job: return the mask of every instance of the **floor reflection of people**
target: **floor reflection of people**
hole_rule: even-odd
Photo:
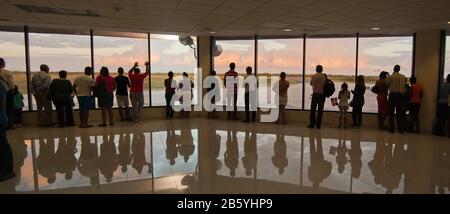
[[[338,146],[336,150],[337,153],[336,158],[336,162],[338,166],[338,172],[342,174],[344,172],[346,164],[347,164],[349,160],[348,160],[347,156],[348,150],[345,139],[339,139]]]
[[[132,153],[132,167],[141,175],[145,165],[146,166],[148,167],[147,173],[148,171],[149,175],[152,171],[152,166],[150,162],[147,162],[146,155],[147,150],[146,149],[145,141],[145,137],[143,133],[135,133],[133,134],[132,147],[131,145]]]
[[[351,148],[349,152],[350,161],[351,167],[351,173],[352,177],[357,179],[360,177],[361,173],[362,166],[362,162],[361,157],[362,159],[361,139],[359,132],[355,133],[352,138],[351,143]]]
[[[434,168],[432,176],[433,189],[433,193],[445,194],[447,187],[447,191],[450,191],[450,144],[447,142],[439,142],[435,144],[433,152],[433,164]]]
[[[193,140],[193,138],[190,126],[188,124],[184,124],[186,125],[180,130],[180,143],[178,149],[179,154],[182,156],[183,156],[185,162],[189,162],[188,161],[190,157],[194,152],[195,150],[195,146]],[[183,122],[186,123],[188,122]]]
[[[212,143],[209,145],[211,149],[211,159],[214,163],[214,169],[215,173],[213,174],[217,174],[217,170],[218,172],[222,167],[222,163],[219,159],[220,152],[221,146],[221,136],[215,132],[215,129],[212,130],[214,130]]]
[[[122,173],[126,173],[128,169],[128,165],[130,165],[132,160],[131,151],[131,145],[130,138],[129,134],[120,134],[119,137],[119,145],[118,147],[119,151],[118,162],[121,167],[121,169]]]
[[[237,139],[236,132],[230,131],[228,131],[227,136],[226,146],[226,150],[224,154],[224,157],[225,165],[229,168],[230,172],[230,176],[234,177],[236,174],[236,170],[238,166],[239,162],[239,152],[238,143]]]
[[[287,145],[283,135],[277,135],[276,138],[276,140],[274,144],[274,154],[271,159],[273,164],[278,170],[279,174],[281,175],[283,174],[285,169],[288,165],[287,150]]]
[[[252,172],[256,173],[257,159],[258,159],[257,154],[256,133],[250,133],[248,130],[245,134],[244,149],[244,157],[242,157],[242,162],[247,176],[251,176]]]
[[[60,137],[59,140],[57,150],[55,154],[55,167],[58,173],[65,174],[65,179],[67,180],[71,180],[73,176],[73,172],[76,168],[77,162],[75,155],[77,151],[76,149],[76,145],[77,143],[75,138],[73,137]]]
[[[114,135],[109,135],[104,134],[103,137],[103,141],[101,145],[100,146],[100,155],[98,159],[98,167],[101,174],[106,178],[106,182],[108,182],[108,183],[112,181],[114,172],[117,170],[118,166],[118,157],[116,147],[114,143]]]
[[[25,160],[28,156],[28,147],[24,140],[22,136],[17,136],[16,140],[13,141],[12,144],[14,148],[13,152],[14,162],[14,171],[16,175],[15,180],[15,185],[19,185],[21,181],[22,168],[24,165]]]
[[[90,184],[93,185],[98,185],[99,183],[99,174],[97,162],[98,155],[98,151],[97,144],[94,142],[91,143],[89,136],[85,135],[81,135],[81,148],[80,155],[78,161],[77,167],[79,172],[82,176],[88,177],[90,180]]]
[[[308,176],[309,180],[313,183],[313,188],[319,188],[320,183],[321,183],[331,174],[332,166],[331,162],[324,159],[323,149],[322,144],[322,139],[319,132],[318,134],[313,130],[309,138],[310,142],[310,158],[311,164],[308,168]]]
[[[166,157],[169,161],[170,165],[174,166],[176,162],[176,158],[178,157],[177,137],[174,130],[170,128],[167,130],[166,145]]]
[[[39,174],[47,179],[48,184],[53,184],[56,180],[56,175],[57,171],[55,167],[55,143],[53,138],[49,138],[44,140],[45,139],[41,138],[39,140],[39,153],[37,157],[37,166],[38,172]]]

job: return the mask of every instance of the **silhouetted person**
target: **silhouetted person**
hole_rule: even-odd
[[[352,111],[353,127],[356,128],[360,128],[362,124],[362,110],[365,103],[364,95],[366,90],[366,86],[365,84],[364,77],[360,74],[357,78],[354,90],[350,91],[353,93],[352,107]]]
[[[67,72],[63,70],[59,72],[59,79],[54,79],[51,84],[48,93],[48,98],[53,101],[54,106],[55,105],[58,117],[59,127],[70,127],[75,126],[73,114],[73,88],[70,80],[67,80]]]
[[[141,74],[141,72],[139,68],[138,69],[139,63],[135,62],[134,66],[130,69],[128,73],[131,83],[130,94],[130,98],[132,106],[132,120],[137,123],[140,119],[140,112],[144,104],[144,97],[143,93],[144,83],[145,78],[149,76],[150,74],[150,64],[149,62],[145,62],[146,69],[145,73]]]
[[[98,125],[101,127],[106,127],[106,120],[108,114],[110,126],[114,125],[113,113],[112,109],[113,103],[113,93],[115,89],[116,91],[117,86],[115,81],[113,77],[111,77],[109,73],[109,69],[106,67],[102,67],[100,71],[100,75],[96,77],[95,83],[95,87],[97,91],[98,102],[98,106],[101,108],[102,118],[102,124]]]
[[[357,179],[359,178],[361,174],[362,164],[362,160],[361,137],[359,131],[358,133],[354,133],[351,142],[351,148],[349,152],[350,161],[351,167],[351,173],[352,177]]]
[[[228,131],[227,136],[226,146],[226,150],[224,154],[224,160],[225,164],[230,170],[230,176],[234,177],[236,174],[236,170],[238,166],[239,162],[239,151],[237,138],[236,133],[232,131]]]
[[[239,80],[238,78],[238,74],[235,70],[236,65],[234,64],[236,63],[230,63],[229,67],[231,67],[229,71],[225,73],[224,79],[225,89],[226,87],[227,101],[227,111],[228,117],[227,115],[228,120],[234,119],[235,121],[237,118],[237,109],[238,89]]]
[[[168,74],[168,78],[164,80],[165,91],[166,111],[166,119],[172,119],[174,114],[173,104],[173,97],[175,94],[175,93],[177,86],[177,82],[173,79],[174,75],[175,74],[171,71],[169,71]]]
[[[405,76],[399,73],[401,68],[398,64],[394,68],[394,72],[391,76],[387,77],[385,81],[386,85],[389,90],[389,99],[388,103],[389,109],[389,132],[394,133],[395,131],[394,117],[396,113],[398,132],[403,133],[406,127],[406,121],[405,110],[403,106],[403,96],[406,92],[405,85],[406,85]]]
[[[118,166],[118,157],[117,153],[116,146],[114,143],[114,137],[113,135],[109,136],[105,134],[103,136],[103,142],[100,146],[100,155],[98,159],[98,167],[100,172],[105,178],[108,183],[112,181],[114,172],[117,170]]]
[[[286,78],[287,76],[285,72],[281,72],[280,75],[280,80],[275,83],[272,89],[276,94],[276,104],[279,111],[278,119],[275,124],[283,124],[283,125],[287,124],[286,119],[286,115],[285,115],[287,103],[288,103],[288,89],[290,85],[288,80],[287,82]]]
[[[246,76],[244,81],[245,95],[245,118],[244,122],[248,123],[249,121],[255,122],[256,120],[257,100],[257,81],[256,76],[251,72],[253,72],[252,67],[247,67],[246,70]]]
[[[371,91],[375,91],[377,95],[378,113],[377,117],[378,119],[378,128],[381,130],[385,130],[386,128],[385,124],[385,120],[388,116],[389,111],[388,110],[388,98],[387,100],[388,93],[388,89],[385,80],[389,75],[389,73],[385,71],[384,71],[380,73],[379,78],[376,83],[375,86],[376,89]]]
[[[132,159],[133,159],[132,163],[132,167],[141,175],[145,165],[146,167],[147,165],[148,169],[147,171],[150,175],[152,171],[152,166],[151,162],[148,162],[146,156],[146,152],[148,152],[146,149],[145,141],[145,137],[143,133],[134,133],[133,136],[132,144],[131,148],[132,152]]]
[[[433,129],[433,134],[443,136],[445,135],[445,124],[448,119],[448,130],[447,135],[449,135],[450,137],[450,123],[449,116],[450,110],[449,112],[449,107],[450,85],[450,74],[446,76],[446,81],[440,85],[439,90],[438,110],[437,115],[437,121]]]
[[[66,180],[71,180],[73,176],[73,172],[76,168],[77,164],[77,160],[75,156],[76,152],[77,152],[76,147],[76,139],[73,137],[65,137],[63,136],[59,138],[59,140],[57,150],[55,154],[55,167],[58,173],[64,174]]]
[[[176,162],[176,158],[178,157],[177,137],[174,130],[173,129],[169,129],[167,130],[166,145],[166,157],[169,161],[170,165],[174,166]]]
[[[7,91],[5,103],[6,104],[5,108],[6,114],[9,119],[7,122],[7,129],[12,129],[13,121],[14,121],[13,116],[13,112],[14,92],[15,85],[14,81],[13,76],[10,71],[9,71],[5,69],[6,65],[5,59],[1,58],[0,57],[0,78],[5,84]]]
[[[218,77],[216,75],[216,71],[212,70],[210,73],[211,77],[213,77],[213,81],[207,91],[215,94],[210,97],[209,98],[211,103],[214,107],[215,103],[221,100],[220,91],[220,86]],[[216,116],[216,111],[214,108],[213,111],[209,112],[208,113],[208,118],[211,119],[211,118],[214,119],[218,116]],[[211,92],[212,91],[214,92]]]
[[[89,136],[85,134],[81,134],[81,148],[80,155],[78,159],[78,161],[77,168],[80,173],[80,175],[84,176],[90,179],[91,186],[92,185],[98,185],[99,183],[99,179],[98,160],[97,162],[98,156],[98,151],[97,144],[94,142],[91,143]]]
[[[277,169],[278,167],[278,172],[281,176],[284,173],[285,169],[288,165],[287,150],[287,145],[283,135],[279,134],[277,134],[273,149],[274,150],[274,154],[271,159],[273,164]]]
[[[121,66],[118,69],[118,75],[114,79],[116,83],[117,87],[116,94],[117,103],[119,110],[119,114],[122,122],[123,121],[130,120],[129,101],[128,90],[131,86],[130,79],[126,76],[124,76],[124,70]]]
[[[242,157],[242,162],[247,176],[251,176],[252,172],[256,173],[257,161],[258,157],[257,154],[256,133],[251,133],[247,130],[244,143],[244,157]]]
[[[343,173],[345,169],[345,165],[347,164],[348,160],[347,155],[348,151],[345,138],[344,140],[339,139],[338,145],[337,149],[336,162],[338,166],[338,172],[342,174]]]
[[[40,127],[49,126],[53,126],[52,119],[52,105],[51,100],[48,99],[48,93],[52,80],[51,76],[49,74],[49,67],[44,64],[40,66],[40,72],[33,75],[31,82],[31,91],[36,101],[37,107],[37,115],[38,123]]]
[[[385,160],[387,149],[387,145],[383,142],[376,142],[376,147],[374,155],[372,160],[368,162],[368,167],[370,168],[371,172],[374,177],[373,179],[375,184],[377,185],[381,185],[384,183],[386,170],[385,167]]]
[[[310,82],[311,87],[312,85],[313,91],[310,113],[310,122],[308,126],[308,128],[315,128],[319,129],[321,128],[322,118],[324,106],[325,98],[324,91],[324,87],[327,79],[325,75],[321,72],[323,72],[323,68],[320,64],[316,68],[316,74],[312,75]],[[318,111],[317,116],[316,118],[316,111]]]
[[[182,80],[179,81],[179,85],[178,89],[181,96],[180,100],[180,104],[182,108],[180,113],[180,117],[183,118],[188,118],[191,110],[192,101],[193,97],[193,92],[194,84],[192,80],[191,80],[186,72],[183,72],[183,75]]]
[[[122,173],[126,173],[128,169],[128,165],[130,165],[132,160],[131,149],[130,135],[128,134],[120,134],[119,137],[119,147],[118,145],[119,152],[118,161],[121,168]]]
[[[89,115],[89,111],[95,109],[95,100],[92,94],[93,89],[95,84],[93,79],[92,72],[93,72],[91,67],[86,67],[83,75],[78,76],[74,81],[73,86],[74,93],[78,97],[79,107],[80,128],[89,128],[93,125],[88,125]]]
[[[39,174],[47,179],[48,184],[53,184],[56,180],[56,175],[57,171],[55,167],[55,146],[54,139],[50,138],[45,140],[43,138],[39,138],[39,152],[37,158],[37,166],[38,172]]]
[[[8,118],[6,112],[6,101],[7,97],[8,85],[3,79],[0,79],[0,182],[1,182],[14,177],[15,175],[13,167],[13,156],[11,147],[8,141],[6,131],[6,127],[8,123]],[[4,67],[4,61],[0,57],[0,68],[3,69]]]
[[[313,183],[313,188],[319,188],[320,183],[321,183],[331,174],[332,166],[331,162],[328,161],[324,159],[323,149],[322,144],[322,138],[316,133],[312,133],[309,138],[310,142],[310,160],[311,164],[308,168],[308,176],[309,180]]]

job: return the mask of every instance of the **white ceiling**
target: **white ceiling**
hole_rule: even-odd
[[[16,24],[34,26],[75,27],[110,30],[198,35],[206,35],[213,30],[218,35],[228,36],[259,35],[296,35],[305,33],[317,35],[334,34],[401,34],[430,29],[449,29],[450,13],[450,0],[0,0],[0,25]],[[14,4],[34,5],[72,9],[89,9],[99,12],[102,17],[93,17],[36,13],[28,13],[18,8]],[[282,28],[291,28],[293,32],[284,32]],[[372,31],[372,27],[380,27],[381,31]]]

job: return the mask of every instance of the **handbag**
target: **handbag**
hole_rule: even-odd
[[[373,93],[378,94],[379,94],[379,89],[377,85],[376,85],[372,87],[371,90]]]

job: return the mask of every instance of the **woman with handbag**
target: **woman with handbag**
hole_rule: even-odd
[[[353,96],[352,105],[353,109],[352,112],[353,124],[354,128],[359,128],[362,124],[362,109],[365,103],[364,96],[366,88],[364,77],[361,75],[357,77],[355,88],[352,92]]]
[[[102,124],[98,125],[101,127],[106,127],[106,121],[107,113],[108,113],[110,124],[112,127],[114,125],[113,118],[113,113],[112,109],[113,103],[113,93],[114,91],[117,87],[113,77],[109,76],[109,71],[107,67],[102,67],[100,71],[100,75],[96,77],[95,86],[95,93],[98,98],[98,104],[101,109],[102,113]]]

